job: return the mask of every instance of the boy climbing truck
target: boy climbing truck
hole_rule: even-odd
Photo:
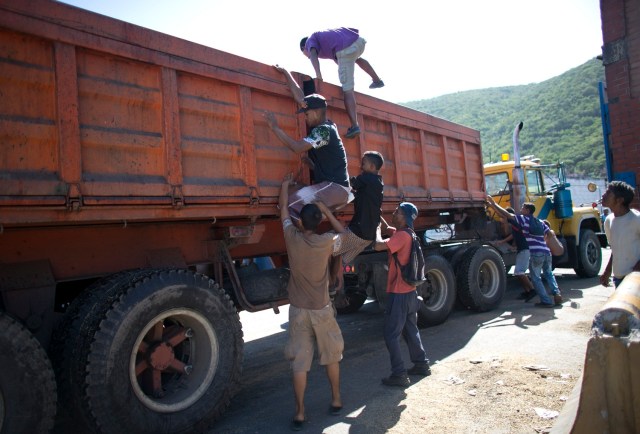
[[[602,260],[601,247],[606,247],[608,243],[602,228],[600,215],[597,209],[593,207],[573,206],[571,195],[570,184],[566,182],[565,167],[563,163],[545,165],[532,156],[519,157],[519,133],[523,126],[521,122],[514,130],[514,160],[509,160],[507,154],[503,154],[503,161],[485,164],[484,169],[487,193],[493,197],[497,204],[504,208],[510,207],[519,210],[523,202],[533,203],[536,209],[535,216],[541,220],[547,220],[564,247],[564,254],[552,257],[554,267],[573,268],[579,277],[594,277],[598,275]],[[507,269],[515,264],[515,253],[509,251],[505,246],[500,246]],[[494,213],[489,213],[492,218],[499,219]]]
[[[280,127],[292,137],[305,137],[305,122],[281,74],[270,66],[59,3],[45,0],[0,0],[0,230],[0,432],[45,432],[53,426],[57,408],[81,430],[108,433],[163,433],[205,431],[225,411],[240,382],[243,353],[242,328],[237,311],[255,312],[287,304],[287,256],[277,206],[280,182],[287,173],[299,174],[298,183],[310,183],[310,169],[270,131],[263,114],[275,112]],[[506,277],[503,259],[492,243],[498,223],[487,218],[479,131],[365,95],[358,95],[360,136],[345,143],[350,173],[358,173],[362,152],[375,149],[385,157],[383,217],[388,221],[400,201],[411,201],[420,211],[413,227],[424,244],[428,281],[417,289],[421,298],[420,325],[438,324],[446,319],[457,297],[470,309],[482,311],[496,307],[503,297]],[[349,265],[348,309],[356,310],[369,294],[384,304],[387,255],[367,250]],[[323,82],[317,90],[328,102],[328,117],[344,130],[349,124],[338,87]],[[337,217],[346,224],[354,214],[352,203],[339,210]],[[300,84],[305,77],[293,74]]]

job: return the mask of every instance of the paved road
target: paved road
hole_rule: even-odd
[[[509,278],[507,293],[499,309],[484,314],[457,309],[444,324],[422,330],[422,335],[428,355],[437,373],[437,363],[453,358],[482,356],[489,352],[507,354],[512,353],[542,361],[559,369],[575,369],[583,365],[589,329],[593,317],[612,293],[612,289],[600,286],[597,278],[579,280],[572,270],[556,269],[555,274],[566,301],[562,309],[541,309],[517,299],[520,290],[514,278]],[[371,433],[371,419],[376,418],[376,408],[397,410],[399,400],[406,398],[405,394],[392,391],[380,384],[380,379],[388,374],[389,362],[382,335],[383,317],[376,302],[369,302],[357,313],[338,317],[347,347],[341,367],[342,393],[347,417],[328,416],[329,391],[324,372],[315,362],[309,376],[306,401],[308,423],[305,428],[306,433]],[[282,351],[287,338],[286,330],[288,310],[285,305],[277,316],[273,311],[241,314],[245,336],[245,358],[242,386],[225,415],[215,425],[212,433],[290,433],[289,424],[293,411],[293,395],[288,364],[283,358]],[[396,416],[379,418],[374,432],[383,433],[409,418],[416,417],[415,412],[399,412]],[[603,251],[603,267],[609,259],[609,249]],[[578,302],[579,308],[571,308],[570,301]],[[414,387],[427,387],[418,382]]]

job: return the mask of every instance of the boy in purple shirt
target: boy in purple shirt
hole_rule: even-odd
[[[317,80],[323,81],[319,63],[319,59],[330,59],[335,61],[338,65],[339,78],[343,89],[345,107],[351,124],[345,135],[346,138],[352,138],[360,134],[360,130],[357,118],[356,102],[354,90],[354,75],[355,63],[361,68],[372,78],[371,89],[383,87],[384,83],[367,60],[360,57],[365,49],[366,40],[360,37],[357,29],[342,27],[315,32],[311,36],[303,38],[300,42],[300,49],[310,60],[315,71]]]

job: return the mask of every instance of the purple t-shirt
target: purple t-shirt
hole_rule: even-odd
[[[318,58],[336,60],[336,52],[340,51],[348,47],[352,44],[360,37],[357,29],[341,27],[339,28],[315,32],[308,38],[304,49],[305,53],[309,53],[312,48],[315,48],[318,54]]]

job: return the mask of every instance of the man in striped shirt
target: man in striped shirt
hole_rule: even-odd
[[[553,308],[555,304],[547,294],[541,279],[541,273],[544,273],[546,279],[552,287],[552,292],[556,301],[561,302],[560,292],[552,273],[551,264],[551,253],[546,244],[544,237],[549,230],[549,226],[544,225],[544,235],[534,235],[530,234],[530,223],[535,211],[535,206],[531,203],[524,203],[519,213],[512,214],[496,203],[491,196],[487,196],[487,204],[493,208],[502,216],[515,225],[519,232],[518,235],[523,234],[528,245],[528,250],[525,248],[518,248],[518,255],[528,253],[529,269],[531,278],[534,288],[540,299],[540,302],[535,304],[536,307],[549,308]],[[526,265],[520,263],[517,257],[516,262],[516,275],[520,274],[524,275]],[[525,301],[529,301],[530,297],[525,295]]]
[[[543,224],[545,232],[541,235],[535,235],[530,233],[530,224],[535,212],[535,205],[527,202],[523,204],[520,214],[515,215],[516,220],[520,225],[527,240],[529,246],[530,256],[529,269],[531,278],[535,289],[541,301],[535,304],[536,307],[548,308],[552,308],[556,305],[547,293],[541,278],[543,271],[546,279],[551,286],[554,297],[560,294],[557,284],[554,285],[555,279],[550,279],[548,275],[551,271],[551,253],[546,244],[544,237],[549,230],[548,226]]]

